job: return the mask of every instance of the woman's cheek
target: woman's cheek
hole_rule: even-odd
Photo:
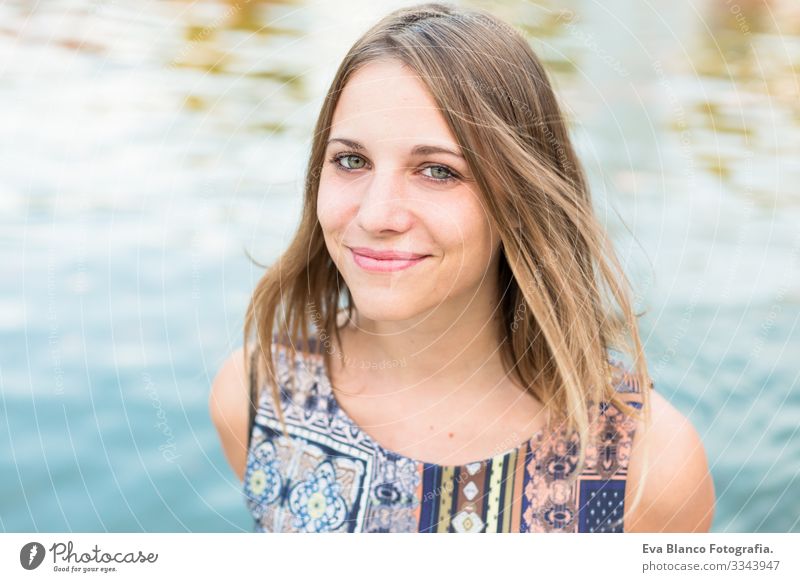
[[[343,229],[347,222],[347,204],[338,198],[332,190],[320,188],[317,201],[317,217],[323,230],[329,232]]]

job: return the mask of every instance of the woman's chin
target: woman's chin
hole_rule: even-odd
[[[423,310],[415,305],[415,298],[411,298],[405,293],[390,292],[383,294],[379,291],[372,292],[366,289],[367,297],[357,293],[353,293],[354,302],[360,316],[372,321],[402,321],[410,319]]]

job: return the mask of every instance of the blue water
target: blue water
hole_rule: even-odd
[[[225,356],[240,344],[244,309],[261,271],[246,259],[245,250],[269,264],[287,243],[298,217],[303,165],[321,94],[345,50],[360,31],[397,3],[353,2],[345,12],[335,3],[249,3],[246,8],[219,2],[6,2],[0,5],[0,149],[0,531],[239,531],[252,529],[238,485],[224,459],[207,412],[208,386]],[[800,396],[798,374],[800,303],[800,104],[797,73],[800,50],[800,11],[789,1],[760,2],[671,4],[662,14],[638,2],[504,3],[497,13],[519,26],[545,61],[572,118],[575,138],[592,180],[598,208],[637,290],[637,306],[648,310],[640,325],[657,389],[694,422],[707,449],[718,498],[713,531],[800,532]]]

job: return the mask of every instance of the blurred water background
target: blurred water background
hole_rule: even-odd
[[[224,357],[240,344],[244,309],[261,271],[247,260],[245,249],[268,264],[287,243],[299,216],[303,166],[321,98],[342,56],[359,33],[400,2],[52,0],[0,2],[0,492],[0,531],[248,531],[252,527],[237,481],[225,462],[206,409],[210,383]],[[489,9],[520,28],[546,63],[572,120],[574,136],[593,182],[596,205],[638,290],[637,305],[647,311],[640,325],[657,388],[696,424],[707,449],[719,501],[712,531],[800,532],[800,394],[798,390],[800,291],[800,4],[793,0],[688,1],[664,3],[611,0],[548,0],[535,2],[459,2]]]

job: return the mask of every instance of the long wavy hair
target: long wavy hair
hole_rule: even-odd
[[[339,338],[338,315],[343,308],[351,319],[356,306],[328,251],[317,216],[317,193],[334,111],[345,84],[357,69],[375,60],[396,59],[415,71],[430,92],[460,146],[480,190],[484,206],[501,236],[498,306],[502,313],[503,363],[515,379],[545,405],[549,419],[579,436],[577,469],[570,474],[575,478],[583,471],[592,420],[592,402],[613,402],[623,413],[649,423],[649,389],[641,390],[641,410],[624,403],[613,384],[609,348],[628,354],[636,370],[629,377],[637,386],[652,387],[631,303],[631,287],[610,242],[594,214],[587,179],[571,143],[566,122],[546,72],[525,38],[513,28],[484,10],[468,10],[446,4],[427,3],[390,12],[359,38],[343,59],[327,92],[316,124],[306,173],[302,217],[292,242],[275,263],[266,269],[249,302],[244,328],[244,353],[249,355],[248,340],[255,329],[258,368],[264,370],[276,404],[281,401],[271,352],[275,340],[288,347],[292,362],[300,351],[321,355],[330,371],[330,338]],[[276,407],[285,433],[286,429],[280,406]],[[642,487],[632,506],[640,502]]]

